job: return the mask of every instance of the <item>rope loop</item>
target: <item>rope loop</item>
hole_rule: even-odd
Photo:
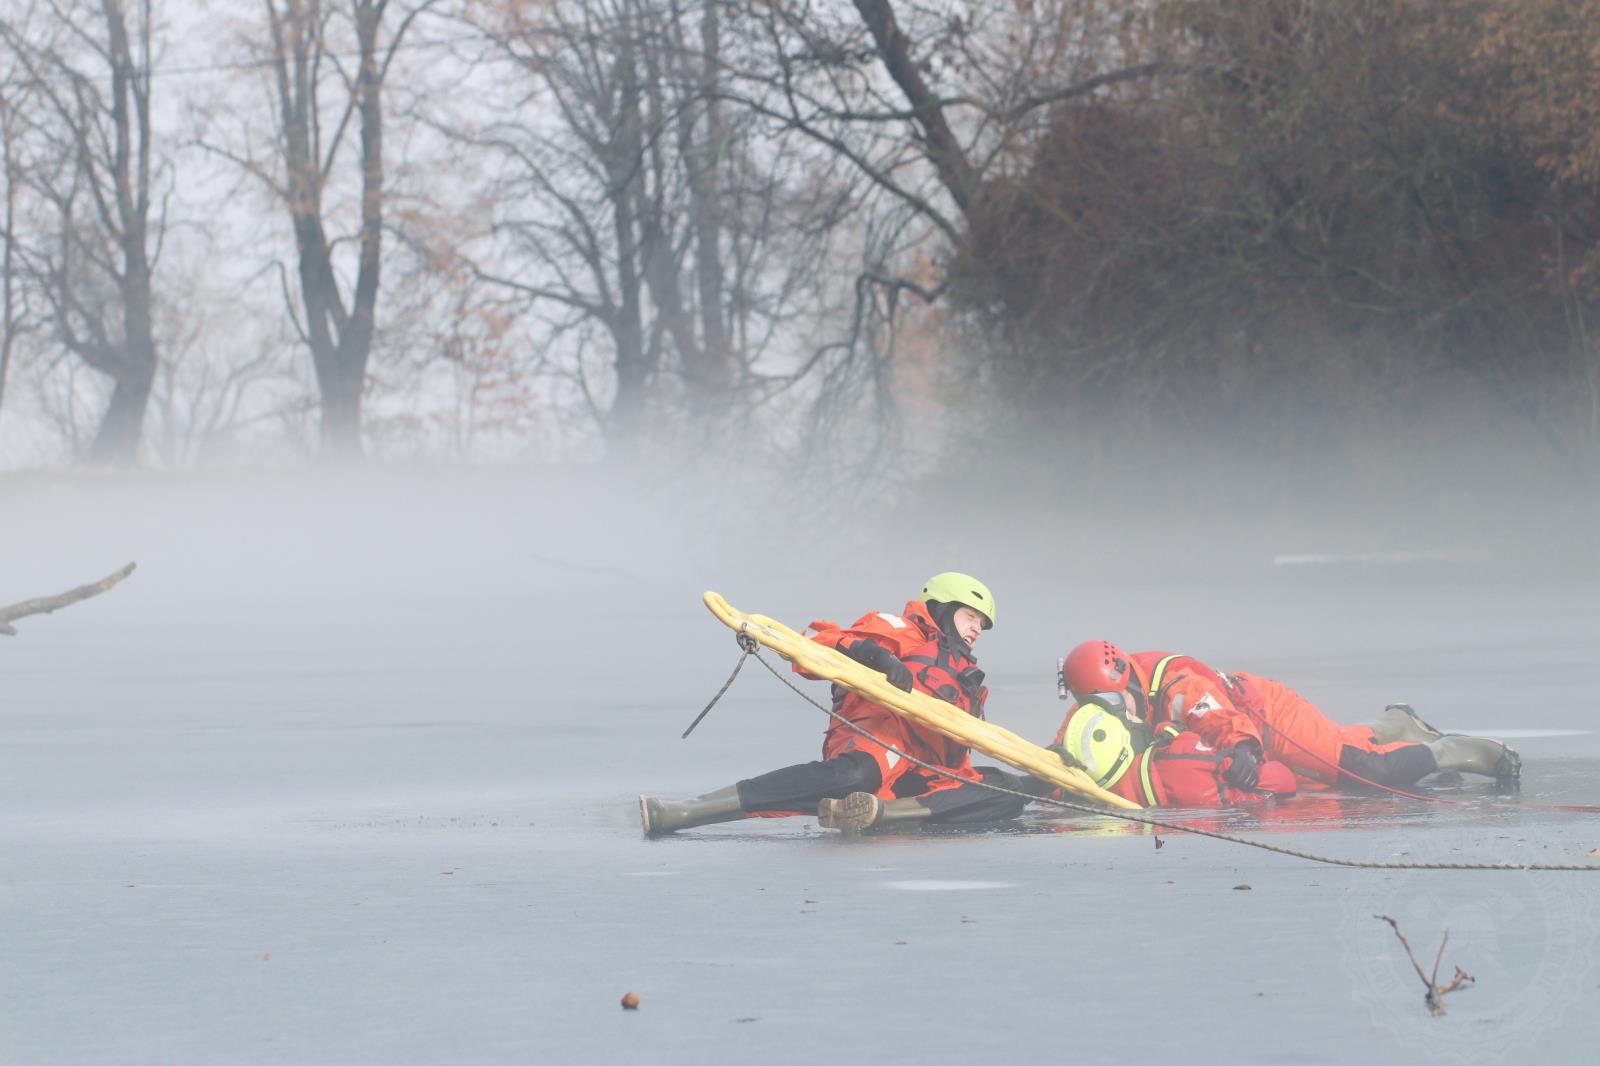
[[[687,739],[694,730],[729,689],[739,674],[746,660],[753,654],[757,653],[757,644],[747,633],[739,632],[735,636],[742,653],[731,674],[714,696],[683,732],[680,739]]]

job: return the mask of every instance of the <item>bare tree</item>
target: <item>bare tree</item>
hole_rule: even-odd
[[[983,8],[942,0],[852,0],[853,12],[836,0],[813,0],[781,5],[747,0],[739,6],[766,41],[730,82],[737,101],[806,136],[847,161],[882,191],[935,227],[951,243],[962,239],[961,222],[983,198],[985,186],[1026,160],[1052,105],[1149,79],[1163,64],[1135,57],[1126,27],[1137,22],[1137,0],[1049,0]]]
[[[854,4],[869,32],[886,69],[911,105],[909,120],[918,130],[922,147],[950,198],[961,211],[967,212],[978,192],[979,177],[951,126],[942,103],[929,84],[911,51],[911,43],[897,21],[890,0],[854,0]]]
[[[155,460],[168,465],[183,465],[239,447],[257,431],[278,422],[295,407],[309,410],[314,404],[300,357],[298,343],[281,319],[272,318],[274,328],[258,335],[237,323],[237,310],[207,290],[199,279],[192,279],[186,290],[193,297],[178,304],[163,304],[159,332],[164,340],[162,361],[152,390],[147,433],[147,450]],[[229,336],[226,346],[214,344],[216,337]]]
[[[438,0],[262,0],[264,19],[253,32],[265,48],[275,135],[266,153],[251,144],[241,149],[208,142],[203,146],[234,161],[264,183],[289,217],[296,245],[298,284],[292,297],[286,282],[285,295],[295,330],[311,356],[320,395],[322,452],[332,459],[361,453],[363,399],[375,337],[384,254],[386,184],[384,95],[391,67],[412,25]],[[353,190],[354,210],[345,210],[339,199],[344,189]]]
[[[325,59],[329,11],[317,0],[266,0],[275,64],[277,114],[286,180],[283,200],[292,220],[298,253],[303,338],[310,349],[322,398],[322,438],[324,450],[337,455],[359,453],[362,394],[374,331],[381,262],[383,192],[383,76],[417,7],[394,34],[381,57],[377,38],[388,0],[354,0],[349,6],[358,50],[354,76],[341,75],[347,93],[336,128],[326,137],[318,101],[319,70]],[[340,290],[323,213],[323,194],[353,111],[359,128],[361,189],[357,272],[348,306]]]
[[[727,387],[732,356],[725,305],[725,275],[722,256],[723,205],[717,182],[719,159],[725,145],[726,127],[721,112],[722,48],[719,10],[716,3],[706,3],[701,15],[697,81],[702,116],[697,137],[695,125],[686,121],[681,127],[682,149],[688,164],[691,215],[695,232],[696,266],[702,335],[700,375],[713,392]]]
[[[153,328],[153,275],[165,226],[165,214],[155,202],[158,187],[169,177],[165,163],[155,159],[151,114],[152,14],[150,0],[46,0],[39,10],[45,24],[41,37],[26,36],[12,23],[0,23],[0,34],[18,57],[38,95],[34,125],[44,156],[28,177],[49,212],[48,246],[40,249],[27,268],[35,276],[55,339],[89,366],[113,379],[112,396],[88,451],[92,459],[117,463],[136,463],[147,404],[158,361]]]
[[[809,448],[866,414],[885,445],[899,439],[901,418],[937,416],[936,392],[952,398],[971,391],[973,364],[962,365],[946,310],[931,310],[947,290],[947,265],[971,239],[972,226],[993,189],[1028,161],[1051,105],[1149,79],[1154,64],[1123,62],[1132,52],[1116,42],[1122,0],[1043,0],[1030,4],[976,7],[942,0],[893,4],[885,0],[804,0],[788,4],[729,0],[719,5],[733,45],[720,48],[721,77],[709,86],[725,113],[759,125],[768,139],[801,144],[802,165],[829,176],[838,198],[806,222],[854,245],[853,262],[835,264],[834,278],[852,297],[842,312],[813,323],[810,355],[802,361],[814,413],[803,446]],[[900,349],[913,336],[920,351],[908,365]],[[936,390],[925,387],[938,376],[953,383]]]
[[[3,184],[3,217],[0,221],[0,412],[3,412],[7,381],[16,343],[26,324],[20,278],[18,208],[22,185],[21,139],[24,125],[22,116],[28,108],[30,92],[28,83],[13,55],[0,75],[0,180]]]
[[[626,451],[663,432],[705,434],[753,415],[826,363],[828,345],[816,342],[830,316],[849,323],[854,287],[839,267],[862,202],[826,152],[741,102],[730,83],[760,41],[746,13],[727,0],[571,0],[550,4],[508,4],[464,14],[489,47],[478,61],[500,93],[478,101],[493,114],[489,122],[439,116],[438,126],[485,160],[491,183],[481,204],[480,239],[457,247],[481,280],[521,297],[548,339],[542,350],[568,352],[571,379],[611,448]]]

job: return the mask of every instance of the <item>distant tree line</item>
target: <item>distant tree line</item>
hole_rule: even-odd
[[[1055,106],[1021,163],[985,183],[949,272],[952,299],[1003,338],[984,351],[1005,395],[1028,409],[1134,412],[1147,423],[1205,432],[1255,423],[1284,439],[1306,420],[1369,426],[1379,421],[1474,410],[1462,397],[1479,396],[1478,411],[1520,421],[1560,455],[1594,472],[1600,455],[1600,356],[1589,326],[1600,296],[1595,107],[1600,104],[1600,5],[1562,0],[1412,2],[1408,0],[1195,0],[1126,7],[1119,48],[1147,77]]]
[[[924,0],[286,0],[152,5],[148,0],[17,0],[0,19],[0,329],[0,436],[17,423],[22,374],[36,409],[83,458],[111,463],[196,461],[252,438],[280,436],[334,457],[433,449],[471,457],[485,442],[574,441],[615,454],[742,433],[780,451],[864,425],[885,445],[908,420],[981,405],[1029,433],[1097,413],[1197,431],[1248,423],[1270,436],[1311,412],[1335,419],[1392,419],[1472,392],[1590,470],[1600,466],[1600,357],[1588,332],[1599,284],[1600,0],[1016,0],[1003,6]]]

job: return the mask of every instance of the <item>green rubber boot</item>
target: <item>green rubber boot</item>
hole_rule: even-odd
[[[641,820],[644,833],[647,837],[659,837],[681,829],[736,820],[745,815],[739,799],[737,786],[729,786],[687,801],[675,802],[643,796],[639,797]]]
[[[913,798],[905,798],[883,801],[870,792],[854,792],[841,799],[825,799],[820,802],[818,810],[819,823],[822,827],[837,829],[847,833],[858,833],[866,829],[898,824],[909,825],[929,817],[932,812]]]
[[[1418,716],[1408,704],[1390,704],[1377,721],[1371,724],[1375,742],[1382,744],[1401,742],[1427,744],[1440,739],[1444,735]]]
[[[1501,784],[1515,784],[1521,777],[1521,763],[1519,754],[1499,740],[1450,734],[1426,744],[1433,753],[1440,770],[1453,770],[1491,777]]]

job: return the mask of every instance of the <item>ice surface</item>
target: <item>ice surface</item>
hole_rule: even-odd
[[[61,590],[137,559],[140,571],[108,596],[21,624],[22,636],[0,642],[0,1061],[23,1063],[626,1063],[1103,1060],[1132,1051],[1184,1062],[1588,1061],[1600,1029],[1596,934],[1600,875],[1360,871],[1324,866],[1198,837],[1131,829],[1126,823],[1034,810],[1014,829],[845,840],[805,819],[761,820],[641,840],[635,793],[697,793],[816,753],[821,717],[752,666],[688,742],[677,735],[726,677],[737,648],[697,601],[703,587],[798,624],[901,603],[939,551],[844,562],[820,549],[764,567],[649,499],[622,508],[612,493],[538,483],[350,487],[288,478],[266,484],[11,482],[4,493],[0,602]],[[1039,739],[1055,729],[1054,656],[1089,635],[1182,649],[1283,679],[1342,719],[1358,720],[1401,698],[1442,728],[1514,734],[1526,761],[1526,801],[1600,803],[1600,742],[1591,680],[1600,637],[1592,582],[1515,581],[1474,571],[1410,582],[1394,566],[1312,581],[1261,551],[1260,566],[1161,588],[1058,570],[1040,554],[998,552],[962,567],[988,575],[1010,616],[980,644],[996,721]],[[1573,862],[1600,846],[1600,816],[1525,809],[1465,783],[1440,792],[1464,806],[1310,796],[1267,812],[1181,816],[1304,851],[1376,860]],[[1445,973],[1458,963],[1479,979],[1435,1020],[1381,912],[1395,917],[1428,961],[1446,927]]]

